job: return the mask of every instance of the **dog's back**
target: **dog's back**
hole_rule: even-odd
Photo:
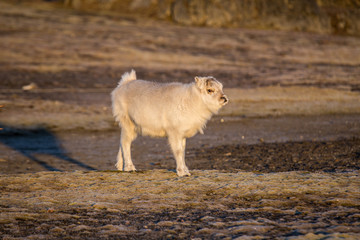
[[[168,83],[164,84],[141,80],[136,80],[136,75],[131,73],[126,73],[123,76],[117,88],[112,93],[113,114],[122,128],[129,123],[129,121],[133,123],[137,133],[143,135],[147,135],[157,137],[166,137],[168,131],[178,131],[187,137],[191,137],[199,131],[201,132],[207,120],[211,117],[211,113],[202,102],[201,98],[194,88],[195,84]]]

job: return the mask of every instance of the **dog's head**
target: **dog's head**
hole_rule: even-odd
[[[223,92],[223,85],[213,77],[209,76],[207,77],[195,77],[195,79],[196,85],[200,92],[203,100],[205,103],[212,111],[217,112],[220,108],[228,103],[228,98]]]

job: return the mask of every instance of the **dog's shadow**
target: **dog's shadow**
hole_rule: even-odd
[[[67,162],[81,167],[87,170],[96,170],[96,169],[86,164],[79,161],[68,156],[66,152],[61,146],[60,142],[56,136],[51,132],[45,128],[41,127],[38,127],[34,129],[28,129],[16,128],[4,125],[0,123],[0,143],[5,145],[20,153],[29,159],[40,165],[45,169],[49,171],[63,171],[59,169],[36,157],[36,154],[44,154],[58,158]]]

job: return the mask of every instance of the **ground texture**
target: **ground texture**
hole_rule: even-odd
[[[351,37],[272,31],[186,27],[129,16],[88,14],[56,8],[50,3],[37,4],[23,3],[10,4],[0,1],[0,129],[0,238],[5,239],[313,239],[360,239],[360,138],[360,38]],[[192,82],[195,75],[212,75],[223,82],[231,102],[209,122],[204,135],[198,135],[187,141],[186,159],[193,176],[179,179],[174,171],[175,162],[165,139],[138,138],[133,145],[133,161],[139,172],[125,173],[114,171],[120,131],[114,124],[110,108],[110,93],[123,73],[133,67],[140,78],[164,82],[169,81]]]

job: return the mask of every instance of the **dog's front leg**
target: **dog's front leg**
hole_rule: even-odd
[[[117,156],[116,168],[120,171],[124,171],[124,164],[123,157],[123,153],[121,149],[122,148],[120,143],[119,150]]]
[[[178,177],[179,176],[189,176],[191,175],[185,163],[185,151],[186,139],[177,135],[169,135],[169,142],[175,158],[177,167],[176,169]]]

